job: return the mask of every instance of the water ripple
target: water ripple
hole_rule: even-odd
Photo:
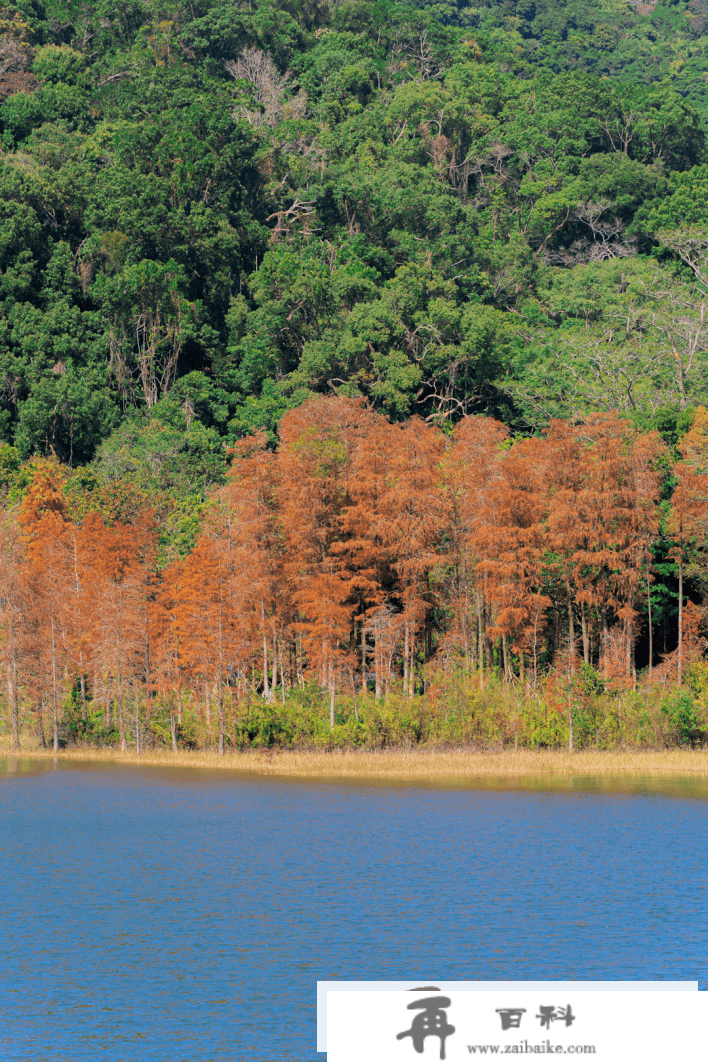
[[[211,1062],[251,1058],[255,1062],[315,1062],[315,983],[317,979],[697,979],[705,989],[708,939],[708,801],[661,794],[366,786],[263,781],[203,773],[101,769],[22,772],[0,784],[0,920],[0,1057],[7,1062],[139,1062]]]

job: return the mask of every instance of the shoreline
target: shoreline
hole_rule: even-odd
[[[246,774],[307,780],[438,782],[464,783],[471,780],[491,779],[554,778],[558,780],[608,775],[630,778],[641,776],[670,777],[689,775],[695,779],[708,778],[708,749],[652,751],[582,751],[571,753],[559,750],[477,751],[462,749],[410,749],[307,751],[275,750],[255,750],[228,752],[220,757],[216,752],[184,750],[150,750],[137,756],[134,752],[75,746],[60,750],[56,757],[57,764],[87,763],[129,767],[156,767],[204,770],[224,770]],[[55,761],[52,749],[0,748],[0,758],[14,760]]]

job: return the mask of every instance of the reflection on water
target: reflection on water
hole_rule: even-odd
[[[314,1062],[315,983],[318,978],[571,979],[697,979],[705,989],[708,942],[708,786],[701,777],[620,778],[475,780],[474,787],[300,783],[209,771],[96,767],[18,757],[0,761],[1,948],[0,953],[0,1059],[7,1060],[185,1062],[252,1059],[261,1062]]]

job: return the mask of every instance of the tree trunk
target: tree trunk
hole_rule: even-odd
[[[410,636],[410,644],[409,653],[410,651],[408,682],[408,698],[413,699],[415,692],[415,668],[414,664],[415,656],[415,636],[412,630]]]
[[[408,692],[409,684],[408,678],[409,676],[409,625],[407,621],[404,625],[404,642],[403,665],[403,688],[404,692]]]
[[[82,707],[82,717],[84,722],[88,721],[87,712],[86,689],[85,675],[83,668],[83,655],[82,653],[81,665],[82,669],[80,677],[80,684]]]
[[[170,714],[171,740],[173,752],[177,752],[177,744],[176,725],[175,714],[173,709],[171,709]]]
[[[601,610],[601,646],[600,650],[601,656],[600,664],[604,664],[607,651],[607,644],[609,632],[608,628],[606,607],[603,603]]]
[[[567,603],[568,613],[569,635],[569,657],[571,664],[571,670],[574,670],[575,642],[575,632],[573,606],[570,584],[569,580],[566,580]]]
[[[221,670],[218,676],[218,716],[219,724],[218,747],[219,756],[224,754],[224,736],[225,732],[224,717],[223,692]]]
[[[220,594],[218,632],[219,637],[218,652],[218,696],[219,730],[218,752],[220,756],[224,756],[225,729],[223,689],[224,663],[223,630],[224,617],[223,612],[224,589],[223,582],[223,572],[220,563],[219,568],[219,590]],[[261,601],[263,623],[264,645],[264,683],[268,684],[267,663],[267,644],[265,634],[265,624],[263,606]]]
[[[51,648],[52,670],[52,697],[53,719],[53,750],[55,754],[58,752],[58,715],[57,692],[56,659],[56,646],[55,627],[54,602],[52,597],[51,606]]]
[[[305,689],[303,651],[302,642],[302,633],[298,632],[296,635],[297,655],[297,674],[298,684],[301,689]]]
[[[483,620],[482,611],[478,599],[477,603],[478,623],[478,637],[479,641],[478,652],[479,665],[480,683],[480,690],[484,689],[484,666],[485,662]]]
[[[127,743],[125,730],[123,706],[121,693],[119,693],[118,713],[119,719],[119,734],[121,751],[126,752],[127,750]]]
[[[13,647],[13,656],[12,663],[8,668],[8,701],[11,707],[12,723],[12,746],[13,750],[20,748],[19,724],[19,714],[17,684],[16,678],[17,674],[16,659],[16,653]]]
[[[46,748],[46,742],[43,724],[43,700],[40,698],[37,711],[37,733],[39,746],[42,748]]]
[[[375,697],[376,701],[379,701],[381,696],[381,654],[380,641],[377,630],[374,633],[374,657],[375,679]]]
[[[268,674],[268,650],[265,620],[264,604],[261,600],[262,632],[263,630],[263,696],[266,701],[270,700],[270,692]]]
[[[355,719],[358,724],[359,721],[358,710],[355,675],[353,667],[351,672],[352,680],[352,684],[353,700]]]
[[[648,648],[649,652],[649,677],[652,678],[653,660],[653,632],[652,619],[651,600],[649,574],[649,567],[647,564],[647,596],[648,618],[648,638],[649,644]]]
[[[120,747],[123,752],[127,752],[127,745],[125,729],[123,705],[122,675],[121,666],[121,623],[122,601],[122,591],[119,597],[119,607],[117,631],[118,699],[119,725]]]
[[[679,580],[678,603],[678,649],[677,653],[678,675],[679,684],[682,680],[683,660],[683,558],[679,557]]]
[[[581,623],[583,646],[583,652],[584,662],[589,665],[590,662],[590,651],[588,633],[588,627],[585,603],[581,603]]]

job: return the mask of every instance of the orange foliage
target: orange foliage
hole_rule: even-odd
[[[168,704],[174,730],[186,689],[204,704],[208,726],[215,702],[220,749],[226,740],[224,703],[256,691],[269,700],[310,679],[329,692],[332,724],[336,690],[373,682],[377,695],[385,696],[397,680],[409,696],[419,689],[425,660],[477,669],[481,685],[490,666],[521,679],[553,665],[571,686],[581,657],[600,666],[610,682],[634,682],[634,649],[653,576],[651,548],[658,535],[661,443],[655,433],[642,434],[616,414],[591,416],[586,423],[552,422],[542,438],[510,440],[505,426],[482,416],[463,419],[452,436],[419,419],[394,426],[356,399],[315,398],[284,416],[276,453],[259,434],[236,445],[228,481],[210,497],[194,551],[157,573],[150,516],[141,512],[111,523],[94,511],[71,523],[63,495],[61,469],[51,462],[38,462],[15,523],[7,514],[0,541],[0,609],[7,633],[1,650],[10,689],[25,688],[41,725],[42,708],[80,678],[82,694],[104,702],[107,725],[117,717],[121,740],[126,745],[124,705],[138,697]],[[678,468],[672,522],[681,558],[704,534],[708,493],[708,417],[697,418]],[[685,610],[681,630],[686,660],[697,647],[691,610]]]

